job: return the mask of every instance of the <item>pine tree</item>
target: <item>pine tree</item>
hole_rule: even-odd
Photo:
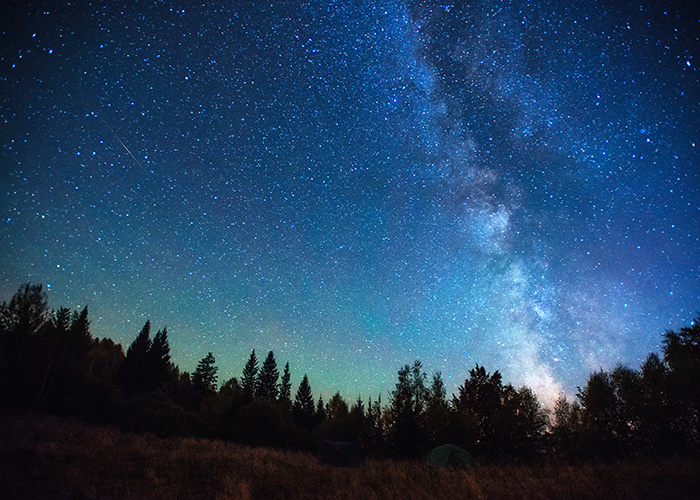
[[[296,420],[299,425],[304,428],[310,429],[313,425],[314,409],[314,401],[307,375],[305,374],[297,390],[294,403],[292,409]]]
[[[88,316],[88,307],[86,306],[78,315],[77,311],[70,327],[69,348],[72,352],[71,355],[80,369],[87,369],[86,365],[89,351],[92,343],[92,338]]]
[[[142,392],[148,389],[148,385],[143,382],[149,380],[148,354],[151,347],[150,332],[150,320],[147,321],[135,340],[128,348],[124,361],[118,370],[118,381],[123,393],[127,398]]]
[[[134,341],[129,347],[126,354],[127,359],[139,360],[145,362],[149,350],[151,346],[150,333],[150,320],[148,320]]]
[[[361,415],[364,415],[365,410],[364,409],[364,403],[361,396],[362,395],[358,395],[356,401],[353,405],[350,410],[350,412],[354,412]]]
[[[327,418],[334,420],[342,420],[346,419],[349,412],[349,408],[346,402],[338,391],[330,399],[327,404],[325,410]]]
[[[384,431],[385,429],[383,417],[383,411],[381,405],[381,395],[379,395],[376,401],[369,400],[366,416],[367,428],[365,437],[367,441],[368,446],[374,450],[378,450],[382,448],[384,444]]]
[[[206,396],[216,393],[217,389],[217,374],[218,369],[215,365],[215,359],[212,353],[210,351],[199,363],[192,377],[192,382],[193,388],[200,398]]]
[[[80,313],[75,313],[71,326],[72,334],[77,338],[90,340],[91,336],[88,317],[88,308],[86,305]]]
[[[65,385],[66,364],[70,364],[70,360],[76,360],[73,356],[71,338],[71,313],[68,308],[62,307],[53,313],[53,317],[47,323],[48,327],[44,329],[42,343],[37,345],[36,355],[41,353],[42,360],[36,368],[42,372],[40,388],[34,406],[41,409],[43,403],[42,399],[45,395],[50,393],[57,379],[61,385]]]
[[[356,401],[351,407],[348,415],[349,419],[349,426],[350,430],[354,435],[358,436],[362,434],[365,428],[365,419],[366,421],[364,402],[359,394]]]
[[[241,383],[244,396],[248,401],[252,401],[256,395],[256,391],[258,367],[258,362],[255,354],[255,350],[252,350],[251,354],[244,368]]]
[[[281,381],[279,393],[279,401],[288,409],[291,405],[291,383],[290,381],[291,377],[290,373],[289,362],[286,362]]]
[[[432,382],[429,389],[428,389],[426,405],[428,409],[432,410],[437,409],[446,409],[447,405],[445,385],[440,372],[438,371],[433,376]]]
[[[263,364],[258,376],[257,382],[256,395],[257,398],[269,400],[276,400],[278,396],[278,387],[277,383],[279,376],[279,374],[274,356],[273,351],[269,351],[268,355]]]
[[[328,401],[324,408],[323,419],[316,417],[319,421],[323,420],[321,431],[323,437],[331,440],[344,441],[358,439],[358,435],[349,430],[349,412],[348,405],[339,392],[336,392]]]
[[[54,314],[54,316],[51,322],[54,330],[61,333],[65,334],[70,329],[71,323],[71,316],[70,309],[64,307],[60,307]]]
[[[358,394],[357,399],[350,409],[349,415],[354,424],[360,425],[364,422],[365,416],[365,404],[362,400],[362,396]]]
[[[324,403],[322,395],[321,397],[320,395],[316,406],[316,411],[315,409],[317,419],[319,422],[325,419],[326,417],[326,412]]]
[[[150,388],[154,389],[162,387],[171,381],[173,366],[170,355],[170,349],[167,334],[167,327],[162,330],[159,330],[154,338],[148,353],[149,383]]]

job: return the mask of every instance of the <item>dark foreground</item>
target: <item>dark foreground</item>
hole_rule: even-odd
[[[361,469],[335,469],[318,464],[311,454],[252,448],[201,439],[160,439],[154,436],[125,434],[113,429],[87,425],[77,421],[24,412],[0,411],[0,498],[15,499],[68,498],[93,499],[167,499],[186,498],[219,499],[423,499],[447,498],[504,499],[592,499],[609,498],[632,499],[681,499],[700,498],[700,462],[696,460],[672,459],[608,464],[479,466],[466,473],[432,469],[419,464],[386,460],[369,462]]]

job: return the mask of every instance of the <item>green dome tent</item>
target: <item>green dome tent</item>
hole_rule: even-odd
[[[470,468],[475,462],[471,455],[465,450],[455,445],[447,444],[435,448],[428,453],[425,460],[427,464],[432,466],[450,468],[456,470],[462,470]]]

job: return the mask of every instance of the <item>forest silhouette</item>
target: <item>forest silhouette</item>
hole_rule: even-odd
[[[449,443],[465,448],[478,462],[533,461],[548,458],[575,460],[632,458],[644,456],[697,455],[700,450],[700,316],[687,327],[663,333],[663,354],[650,353],[639,369],[623,366],[591,373],[572,402],[561,396],[551,411],[544,409],[529,386],[517,388],[503,381],[499,370],[490,373],[478,364],[470,370],[456,394],[448,396],[440,371],[428,376],[419,360],[400,367],[388,400],[347,401],[337,392],[327,402],[315,397],[305,373],[293,394],[289,362],[280,370],[272,350],[268,352],[261,365],[253,349],[240,376],[219,383],[215,356],[211,352],[201,359],[193,373],[181,371],[171,358],[167,329],[153,333],[148,320],[127,349],[109,339],[93,337],[87,310],[49,309],[47,296],[41,285],[23,284],[11,299],[0,304],[0,405],[80,418],[89,422],[114,425],[127,432],[148,432],[161,436],[195,436],[284,449],[316,450],[322,439],[337,441],[361,440],[366,453],[377,457],[421,458],[433,447]]]

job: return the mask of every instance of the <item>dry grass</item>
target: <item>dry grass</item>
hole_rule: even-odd
[[[371,461],[361,469],[336,469],[319,465],[313,456],[305,453],[252,448],[201,439],[161,439],[151,436],[125,434],[112,429],[90,426],[79,422],[29,413],[2,411],[0,417],[0,498],[36,498],[162,499],[195,498],[218,499],[417,499],[453,498],[466,499],[499,499],[700,498],[700,462],[682,459],[615,464],[479,466],[468,472],[454,472],[429,468],[413,463],[404,463],[387,460]]]

